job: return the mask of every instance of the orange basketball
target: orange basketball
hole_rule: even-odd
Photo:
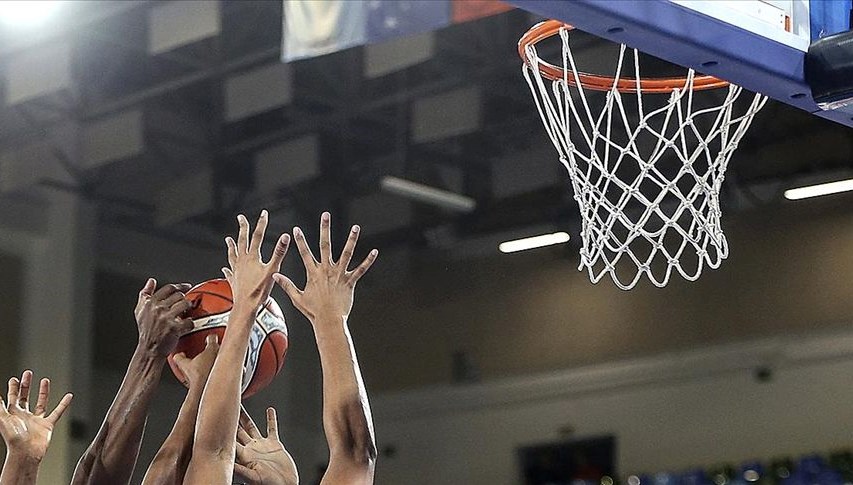
[[[250,335],[248,352],[243,366],[242,391],[243,398],[249,397],[269,385],[281,369],[288,346],[288,334],[283,315],[278,304],[270,297],[258,312]],[[232,306],[232,293],[229,283],[224,279],[214,279],[199,284],[187,292],[186,297],[189,301],[195,303],[194,309],[189,311],[189,317],[193,319],[194,328],[180,338],[176,348],[167,360],[178,381],[184,382],[184,376],[175,364],[172,356],[183,351],[187,357],[193,358],[204,349],[206,336],[212,333],[217,334],[221,344],[226,331],[226,327]]]

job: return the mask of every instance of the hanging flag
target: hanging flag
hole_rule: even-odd
[[[493,0],[284,0],[282,60],[286,62],[323,55],[359,45],[385,41],[394,38],[436,30],[454,23],[463,22],[507,11],[512,8],[503,1]]]
[[[379,42],[393,38],[436,30],[444,27],[450,24],[450,2],[446,0],[418,0],[384,1],[374,0],[365,2],[368,10],[367,21],[367,43]]]
[[[365,1],[341,1],[285,0],[283,14],[283,36],[282,57],[285,62],[298,59],[323,55],[366,43],[366,16]]]

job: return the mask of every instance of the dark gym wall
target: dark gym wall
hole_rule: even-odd
[[[0,338],[0,378],[4,388],[3,392],[5,396],[5,384],[7,379],[13,375],[19,375],[23,369],[19,368],[18,348],[20,335],[19,324],[23,315],[23,307],[24,263],[19,257],[7,254],[0,253],[0,294],[0,328],[3,332],[3,338]],[[0,453],[5,454],[5,448],[0,440]]]
[[[358,299],[351,326],[367,382],[373,391],[412,388],[451,381],[453,352],[465,351],[476,372],[486,379],[556,370],[593,363],[740,340],[822,330],[850,324],[853,319],[853,223],[849,210],[853,197],[841,195],[820,200],[786,203],[773,208],[723,215],[731,253],[720,269],[706,271],[697,282],[687,282],[676,276],[665,290],[645,284],[630,292],[619,291],[608,279],[592,286],[585,272],[577,272],[577,248],[551,248],[508,255],[500,255],[481,261],[451,264],[423,262],[413,282],[389,288],[379,281]],[[575,238],[578,228],[570,228]]]

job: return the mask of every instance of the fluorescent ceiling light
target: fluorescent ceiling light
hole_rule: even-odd
[[[472,198],[455,193],[391,176],[385,176],[381,181],[381,186],[385,191],[421,202],[460,212],[472,212],[476,207],[476,201]]]
[[[12,26],[23,26],[36,24],[45,19],[57,9],[64,2],[60,1],[44,0],[4,0],[0,2],[0,20],[5,24]]]
[[[556,232],[556,233],[541,235],[527,238],[504,242],[499,245],[499,250],[504,253],[509,253],[547,246],[569,242],[570,236],[565,232]]]
[[[832,194],[849,191],[853,191],[853,179],[845,180],[822,184],[786,190],[784,194],[785,199],[796,200]]]

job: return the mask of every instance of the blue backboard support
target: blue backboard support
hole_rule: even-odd
[[[804,62],[808,39],[800,43],[784,43],[743,27],[731,24],[670,0],[510,0],[516,6],[545,17],[564,21],[583,31],[616,42],[622,43],[670,62],[718,77],[814,114],[853,127],[852,114],[839,111],[823,111],[815,103],[804,77]],[[807,4],[812,38],[849,29],[851,0],[796,0]]]

